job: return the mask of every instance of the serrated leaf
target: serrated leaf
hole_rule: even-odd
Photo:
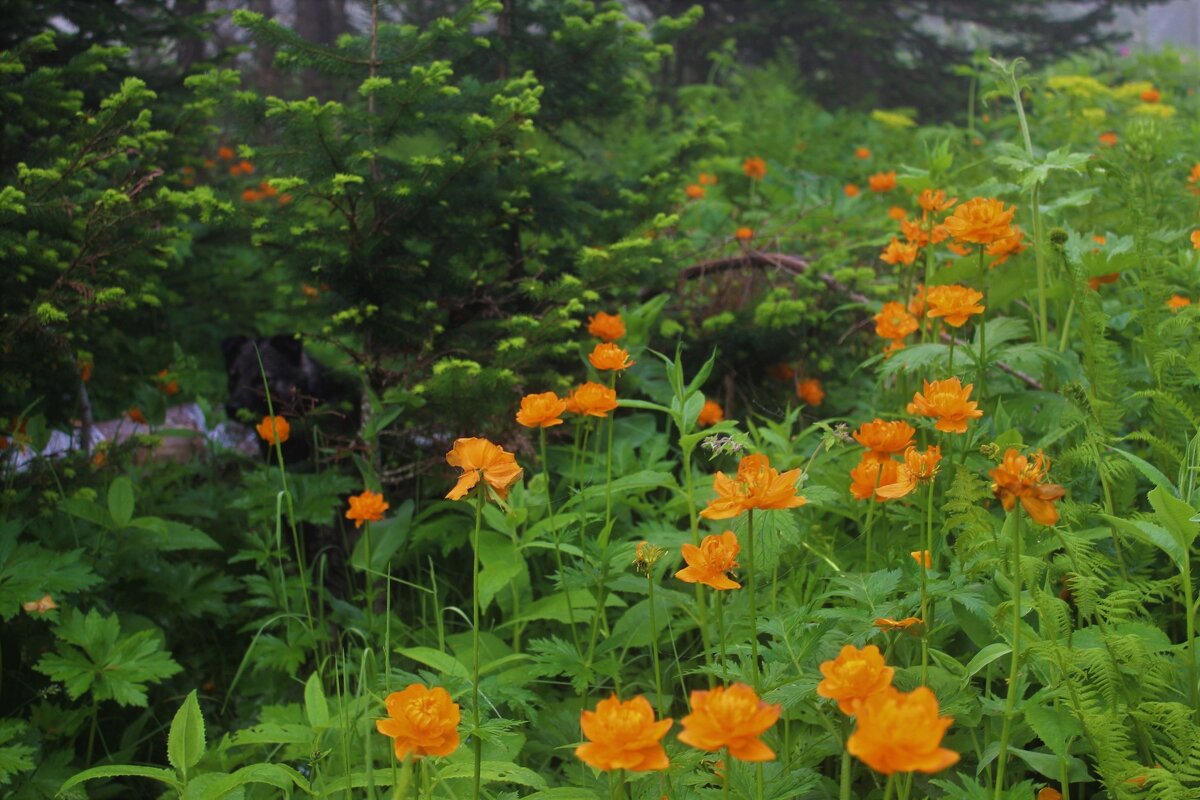
[[[186,698],[174,717],[169,730],[167,748],[169,762],[181,775],[186,782],[189,769],[197,764],[205,752],[205,730],[203,717],[198,703],[197,694],[194,689]]]
[[[330,719],[327,700],[325,695],[319,673],[313,672],[306,682],[304,691],[305,713],[310,725],[315,729],[328,728]]]
[[[1159,486],[1149,492],[1147,496],[1159,520],[1181,548],[1186,559],[1200,529],[1200,525],[1192,521],[1197,512],[1189,503],[1174,496],[1170,491]]]
[[[139,517],[128,521],[127,526],[142,532],[142,540],[150,547],[165,552],[185,550],[222,550],[221,546],[206,533],[190,525],[156,517]]]
[[[1159,525],[1143,520],[1129,520],[1104,514],[1100,515],[1123,533],[1141,542],[1148,544],[1161,550],[1169,556],[1182,573],[1186,568],[1187,552],[1173,534]]]
[[[1051,752],[1061,758],[1069,757],[1069,746],[1071,741],[1082,736],[1083,731],[1075,715],[1064,709],[1059,709],[1044,701],[1038,702],[1036,698],[1022,705],[1025,721]]]
[[[175,777],[174,773],[167,769],[132,765],[112,765],[98,767],[86,770],[75,775],[62,784],[58,791],[60,795],[73,787],[90,780],[120,777],[141,777],[159,781],[172,787],[177,791],[181,788]]]

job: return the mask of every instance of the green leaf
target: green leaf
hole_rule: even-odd
[[[61,552],[50,551],[30,542],[17,544],[17,524],[0,523],[0,620],[9,620],[20,611],[22,603],[40,599],[47,594],[61,601],[62,596],[94,585],[100,580],[83,561],[84,552],[80,549]]]
[[[510,762],[484,761],[481,766],[481,775],[484,781],[493,782],[512,783],[540,790],[547,788],[545,780],[541,776],[529,769],[518,766]],[[462,778],[473,777],[474,763],[461,762],[446,766],[439,771],[439,777],[443,779]]]
[[[330,717],[326,698],[319,673],[313,671],[305,685],[304,693],[305,711],[309,724],[315,729],[328,728]]]
[[[147,546],[163,552],[186,550],[222,550],[221,546],[207,534],[196,528],[186,524],[163,519],[158,517],[139,517],[126,522],[127,526],[142,532],[141,539]]]
[[[1175,494],[1177,493],[1173,484],[1164,474],[1151,464],[1143,459],[1133,454],[1110,445],[1109,449],[1127,460],[1157,487],[1165,488]]]
[[[1191,504],[1174,496],[1171,492],[1160,486],[1150,491],[1147,496],[1159,519],[1181,548],[1186,560],[1200,529],[1200,525],[1191,520],[1198,514]]]
[[[36,751],[34,747],[12,740],[27,731],[29,726],[24,722],[13,719],[0,720],[0,786],[6,784],[17,774],[31,770],[35,765],[33,758]]]
[[[75,775],[62,784],[58,791],[60,795],[64,793],[69,789],[82,783],[91,780],[120,777],[141,777],[159,781],[179,791],[182,787],[177,781],[174,773],[167,769],[132,765],[109,765],[86,770]]]
[[[1036,697],[1022,704],[1025,721],[1051,752],[1061,758],[1069,757],[1069,748],[1071,741],[1082,736],[1082,727],[1074,714],[1064,709],[1055,708],[1049,699]]]
[[[1010,747],[1009,752],[1024,761],[1029,767],[1050,780],[1057,780],[1061,777],[1062,769],[1061,760],[1058,756]],[[1078,758],[1070,757],[1067,761],[1069,781],[1073,783],[1092,780],[1085,763]]]
[[[1187,552],[1173,534],[1159,525],[1144,520],[1128,520],[1108,515],[1100,515],[1123,533],[1139,541],[1160,549],[1172,559],[1181,573],[1187,568],[1186,561],[1188,557]]]
[[[466,666],[450,655],[435,649],[427,647],[412,647],[410,648],[399,648],[397,652],[420,663],[430,667],[442,674],[449,675],[467,680],[471,677]]]
[[[599,795],[592,791],[576,787],[559,787],[535,792],[526,796],[524,800],[600,800]]]
[[[175,768],[186,782],[188,770],[199,762],[205,751],[205,729],[203,717],[198,703],[197,694],[194,689],[187,697],[173,718],[168,735],[167,751],[169,763]]]
[[[1011,652],[1011,646],[1005,643],[994,643],[982,648],[966,665],[966,674],[964,678],[964,685],[977,673],[989,664]]]
[[[131,481],[126,476],[120,476],[113,480],[108,489],[107,498],[108,509],[116,526],[121,527],[127,526],[132,518],[134,507],[134,495]]]
[[[483,568],[479,576],[480,607],[486,609],[498,592],[507,588],[526,574],[526,565],[523,557],[510,540],[506,539],[493,531],[481,531],[479,539],[479,553]]]
[[[295,769],[282,764],[256,763],[239,769],[232,774],[216,775],[199,790],[193,793],[191,785],[186,796],[187,800],[222,800],[241,787],[251,783],[266,784],[286,792],[294,786],[312,794],[308,781]]]

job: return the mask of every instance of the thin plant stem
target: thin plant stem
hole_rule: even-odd
[[[885,785],[883,800],[891,800],[895,786],[895,773],[889,775]]]
[[[1011,512],[1014,516],[1012,543],[1012,616],[1011,649],[1008,690],[1005,706],[1000,743],[997,759],[997,770],[993,796],[993,800],[1000,800],[1004,793],[1004,782],[1011,734],[1019,683],[1021,616],[1020,600],[1022,579],[1020,561],[1021,557],[1022,521],[1022,508],[1018,503]]]
[[[719,646],[720,662],[723,680],[728,681],[727,652],[723,593],[719,591],[714,591],[714,605],[716,606],[718,625]]]
[[[929,657],[929,647],[928,638],[930,627],[930,621],[928,615],[928,574],[929,568],[926,564],[926,557],[932,562],[934,488],[935,484],[934,480],[930,479],[927,486],[925,529],[923,552],[919,553],[918,565],[921,572],[921,608],[920,612],[924,630],[921,641],[921,684],[926,686]]]
[[[682,464],[692,542],[694,546],[700,546],[698,513],[694,493],[694,479],[692,473],[692,448],[684,446]],[[703,647],[703,655],[706,667],[711,668],[711,644],[709,635],[706,605],[701,585],[698,583],[693,586],[699,617],[699,625]],[[714,684],[710,670],[707,679],[710,690]],[[681,440],[685,432],[680,427]],[[724,661],[721,662],[724,670]]]
[[[844,740],[840,768],[840,783],[839,800],[851,800],[852,776],[853,764],[851,755]]]
[[[747,563],[746,567],[747,577],[748,599],[750,607],[751,647],[751,665],[752,685],[757,694],[760,690],[756,589],[756,582],[754,548],[754,518],[753,509],[749,509],[747,521]]]
[[[549,464],[547,454],[546,429],[540,426],[539,431],[541,462],[545,480],[545,488],[548,518],[554,543],[554,550],[557,568],[566,598],[567,609],[572,639],[577,652],[580,646],[570,588],[566,585],[564,567],[561,548],[561,538],[557,527],[551,489]]]
[[[978,380],[980,384],[980,405],[982,406],[987,396],[987,388],[986,321],[981,319],[978,327],[980,340],[979,359],[979,371]],[[984,249],[982,245],[978,248],[979,269],[981,278],[981,290],[984,294],[983,305],[987,308],[987,287],[984,281],[986,274],[984,264]]]
[[[476,517],[472,543],[473,547],[472,620],[472,645],[473,734],[474,743],[473,800],[479,800],[481,791],[482,739],[480,735],[480,691],[479,686],[480,664],[480,619],[479,586],[480,565],[479,542],[483,505],[485,497],[485,484],[477,487]]]
[[[655,579],[654,568],[652,564],[647,570],[647,580],[651,645],[650,645],[655,682],[658,714],[660,719],[665,716],[664,701],[661,672],[655,609],[654,591]]]

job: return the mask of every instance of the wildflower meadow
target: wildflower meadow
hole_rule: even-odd
[[[113,4],[96,19],[25,3],[0,56],[0,796],[15,798],[367,798],[382,800],[918,800],[1179,800],[1200,797],[1200,680],[1194,564],[1200,520],[1200,54],[1090,48],[1049,57],[979,49],[941,71],[938,102],[892,105],[867,92],[832,100],[826,82],[785,57],[751,64],[730,46],[713,49],[706,76],[683,80],[688,31],[710,31],[704,10],[577,0],[469,0],[421,17],[412,5],[363,0],[336,39],[295,18],[199,2],[189,17],[167,2]]]

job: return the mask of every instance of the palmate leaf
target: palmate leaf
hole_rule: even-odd
[[[150,629],[126,636],[121,635],[119,618],[115,615],[104,616],[94,609],[85,615],[74,609],[68,609],[54,631],[60,641],[56,651],[44,656],[34,668],[52,679],[63,683],[70,698],[77,699],[90,690],[95,701],[112,700],[119,704],[145,707],[147,703],[146,684],[157,682],[178,672],[182,669],[163,648],[159,635]]]
[[[0,786],[7,785],[15,775],[33,769],[34,765],[33,756],[35,752],[35,748],[19,741],[12,741],[28,728],[27,724],[21,721],[12,719],[0,720]]]
[[[82,560],[83,550],[54,552],[29,542],[17,543],[18,522],[12,521],[0,525],[0,619],[9,620],[20,611],[22,603],[42,598],[46,593],[56,598],[88,587],[100,580]]]

